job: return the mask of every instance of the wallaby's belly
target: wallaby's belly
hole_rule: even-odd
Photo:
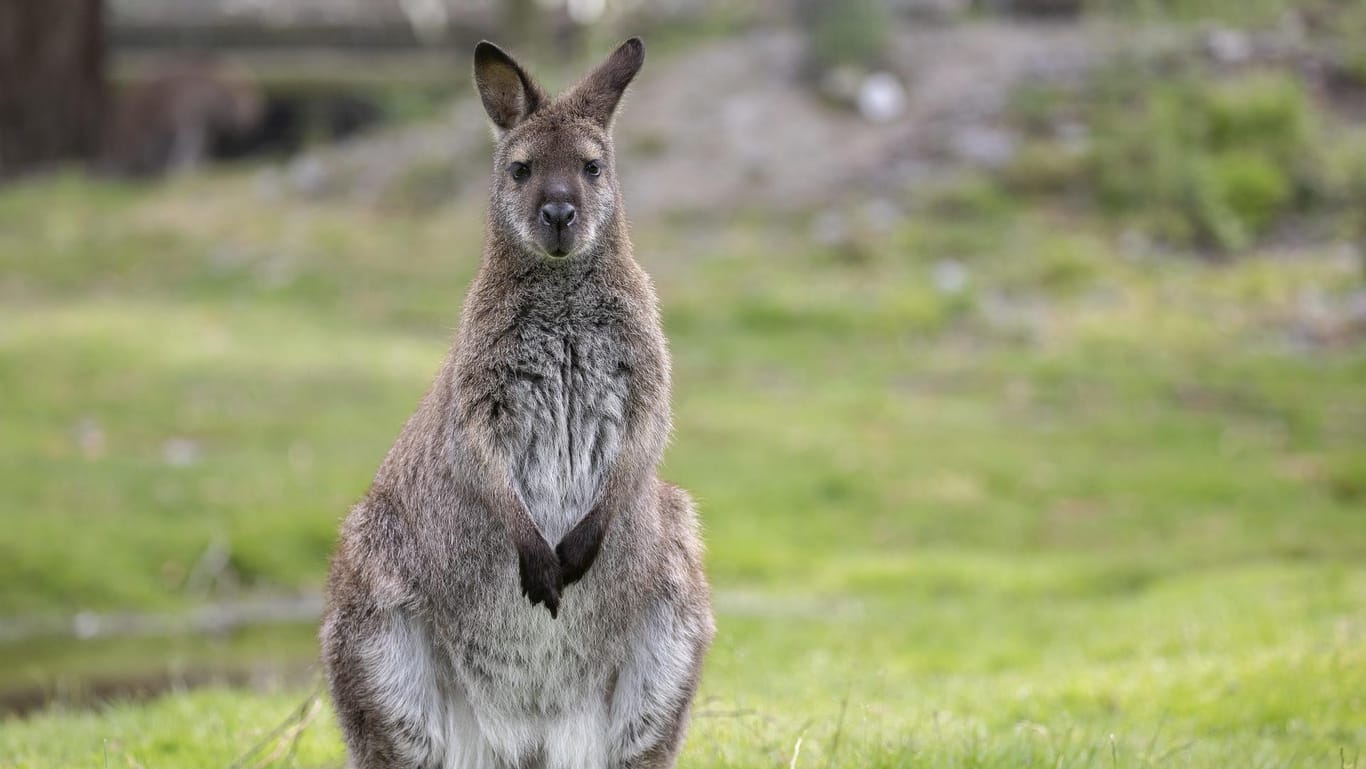
[[[367,658],[376,666],[372,677],[389,686],[388,700],[412,711],[412,720],[427,729],[429,755],[415,765],[456,769],[486,769],[529,766],[583,769],[601,769],[608,764],[612,728],[609,698],[613,683],[630,658],[630,648],[644,640],[634,633],[611,632],[606,610],[591,591],[584,591],[553,620],[546,611],[531,611],[512,589],[488,596],[489,603],[477,606],[477,628],[467,623],[428,622],[418,615],[398,613],[388,633],[377,639]],[[545,761],[527,763],[539,755]]]
[[[589,335],[535,340],[523,346],[508,406],[516,428],[513,432],[514,481],[535,523],[548,542],[554,545],[589,511],[601,489],[607,471],[619,450],[629,380],[615,345],[609,337]]]

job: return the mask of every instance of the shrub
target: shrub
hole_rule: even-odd
[[[1314,193],[1333,207],[1350,206],[1366,208],[1366,134],[1354,132],[1347,136],[1326,144],[1319,164],[1321,168],[1315,178]]]
[[[1281,212],[1287,208],[1293,196],[1293,189],[1288,176],[1262,155],[1244,151],[1235,151],[1203,159],[1195,171],[1192,182],[1196,206],[1192,213],[1197,232],[1210,237],[1216,245],[1226,249],[1240,249],[1251,245],[1256,236],[1269,230]]]
[[[1282,164],[1294,163],[1306,148],[1313,135],[1312,111],[1304,90],[1298,81],[1282,76],[1263,75],[1250,77],[1207,88],[1209,146],[1216,151],[1249,150],[1264,154]]]
[[[1004,170],[1006,184],[1013,191],[1029,194],[1062,194],[1070,191],[1084,178],[1086,159],[1084,155],[1058,142],[1032,142],[1023,146],[1011,162]]]
[[[1095,121],[1095,139],[1089,158],[1089,175],[1098,201],[1112,212],[1144,221],[1162,237],[1184,244],[1197,243],[1225,250],[1243,248],[1270,230],[1293,206],[1310,173],[1316,132],[1311,106],[1301,84],[1287,77],[1258,75],[1220,83],[1190,80],[1157,88],[1133,105],[1120,102],[1104,110]]]
[[[886,47],[890,28],[888,11],[883,0],[850,0],[840,3],[828,3],[821,0],[807,0],[800,5],[799,12],[808,35],[813,59],[818,67],[825,68],[846,65],[863,67],[875,64],[881,59]]]

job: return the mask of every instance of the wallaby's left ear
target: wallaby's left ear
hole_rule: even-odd
[[[640,37],[632,37],[615,50],[605,61],[590,73],[570,91],[566,98],[571,100],[578,112],[592,119],[605,128],[610,126],[623,93],[640,69],[644,61],[644,46]]]
[[[540,87],[510,55],[488,41],[482,41],[476,46],[474,61],[474,77],[476,86],[487,114],[498,131],[507,131],[531,115],[547,100]]]

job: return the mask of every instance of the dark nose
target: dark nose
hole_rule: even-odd
[[[575,218],[575,209],[573,205],[565,202],[556,202],[543,205],[540,211],[540,218],[543,224],[559,228],[571,225]]]

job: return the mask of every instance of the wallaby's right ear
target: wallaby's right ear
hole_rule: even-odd
[[[577,111],[589,117],[605,128],[610,127],[616,111],[625,90],[640,69],[644,61],[644,47],[640,37],[633,37],[622,44],[600,65],[586,76],[564,99],[576,105]]]
[[[487,41],[482,41],[475,47],[474,66],[474,77],[476,86],[485,109],[498,132],[509,130],[535,112],[545,101],[545,95],[538,85],[513,58],[495,45]]]

